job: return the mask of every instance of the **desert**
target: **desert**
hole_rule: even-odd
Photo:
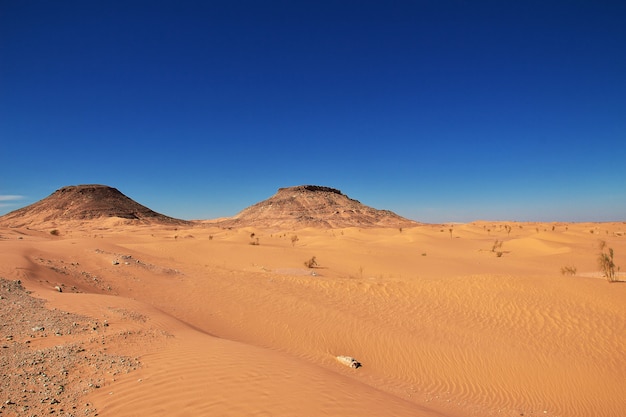
[[[421,223],[363,205],[333,188],[322,186],[289,186],[231,218],[185,221],[156,213],[106,185],[65,186],[43,200],[0,217],[1,416],[308,416],[523,416],[574,417],[626,415],[625,381],[626,367],[626,275],[618,269],[626,264],[626,222],[589,223],[492,221],[442,224]],[[610,251],[614,275],[609,278],[597,259]]]

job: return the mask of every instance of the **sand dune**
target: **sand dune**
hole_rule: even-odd
[[[89,316],[108,326],[97,330],[109,352],[140,360],[141,368],[128,373],[102,375],[103,386],[85,393],[85,400],[102,416],[167,415],[294,415],[529,416],[614,416],[626,414],[622,379],[626,373],[626,284],[610,284],[600,276],[596,260],[600,238],[615,250],[616,265],[626,265],[626,224],[545,224],[480,222],[462,225],[425,225],[401,229],[305,229],[278,231],[251,227],[226,229],[203,223],[182,229],[157,225],[110,225],[103,220],[96,229],[92,224],[63,229],[55,237],[45,230],[0,229],[0,277],[19,280],[38,297],[47,298],[49,307]],[[364,365],[357,369],[345,367],[334,358],[338,355],[354,356]],[[576,276],[561,275],[562,266],[576,266]],[[303,263],[315,255],[319,266],[310,270]],[[504,242],[498,250],[492,250],[496,240]]]

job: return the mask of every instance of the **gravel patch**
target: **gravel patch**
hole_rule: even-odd
[[[92,318],[45,307],[45,301],[30,296],[19,281],[12,281],[0,278],[0,376],[0,416],[96,416],[97,411],[85,398],[88,393],[99,388],[116,375],[131,372],[140,366],[139,359],[106,353],[107,347],[130,337],[137,336],[137,332],[123,332],[104,335],[101,330],[109,325]],[[37,345],[50,346],[37,349]]]

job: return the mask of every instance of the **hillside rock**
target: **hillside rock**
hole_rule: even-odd
[[[280,188],[276,194],[268,199],[248,207],[232,218],[220,223],[225,226],[240,227],[244,226],[267,227],[312,227],[333,228],[356,227],[410,227],[419,224],[413,221],[402,217],[390,211],[374,209],[346,196],[339,190],[328,187],[312,185],[302,185],[293,187]]]
[[[188,222],[172,218],[156,212],[136,202],[123,194],[117,189],[103,185],[85,185],[67,186],[59,189],[49,196],[35,203],[9,213],[0,217],[0,224],[12,227],[19,227],[43,224],[55,224],[74,221],[86,221],[104,218],[116,218],[144,223],[183,224]]]

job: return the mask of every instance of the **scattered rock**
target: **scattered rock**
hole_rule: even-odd
[[[363,365],[353,357],[345,356],[341,356],[341,355],[336,357],[337,360],[344,365],[353,368],[357,369]]]
[[[74,415],[78,417],[79,413],[67,413],[62,409],[74,409],[87,394],[98,386],[103,386],[107,376],[131,372],[140,366],[138,359],[107,353],[99,342],[121,343],[135,336],[145,338],[145,333],[110,333],[106,336],[88,337],[90,328],[87,324],[94,318],[47,308],[45,300],[34,298],[18,282],[0,278],[0,290],[8,302],[0,302],[0,326],[3,335],[0,345],[0,392],[3,398],[0,403],[0,416],[13,416]],[[55,341],[52,346],[31,348],[30,344],[35,335],[47,337],[48,333],[58,335],[75,334],[84,336],[78,340]]]

